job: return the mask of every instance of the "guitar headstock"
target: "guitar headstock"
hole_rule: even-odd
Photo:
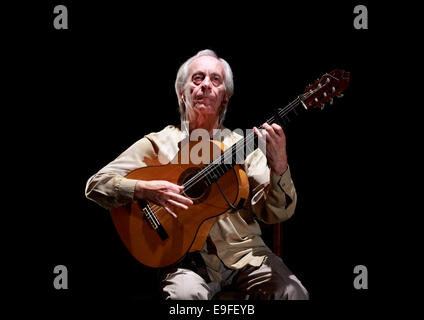
[[[304,94],[300,95],[302,102],[306,109],[317,107],[323,109],[326,102],[330,102],[332,105],[334,97],[341,97],[343,96],[342,92],[348,87],[350,79],[350,72],[345,72],[344,70],[336,69],[331,72],[324,75],[319,79],[317,79],[314,83],[307,86],[305,90]]]

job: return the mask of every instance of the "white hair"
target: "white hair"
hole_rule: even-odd
[[[215,58],[221,62],[223,66],[225,74],[225,86],[227,101],[230,99],[233,94],[234,90],[233,74],[230,65],[223,59],[218,57],[218,55],[213,50],[205,49],[207,50],[202,50],[182,64],[177,73],[175,84],[175,88],[177,96],[181,121],[185,121],[186,108],[185,103],[181,99],[181,94],[185,89],[187,79],[188,69],[189,65],[196,59],[202,56],[210,56]],[[221,125],[225,117],[227,106],[226,104],[222,109],[219,116],[219,125]]]

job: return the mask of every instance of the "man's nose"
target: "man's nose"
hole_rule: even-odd
[[[202,84],[203,87],[206,88],[210,88],[211,86],[211,82],[209,77],[207,75],[204,79],[203,83]]]

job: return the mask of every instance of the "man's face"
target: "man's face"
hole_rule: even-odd
[[[196,113],[200,112],[204,115],[209,114],[219,114],[220,110],[224,106],[223,102],[226,90],[225,85],[225,73],[221,62],[213,57],[207,56],[203,56],[196,59],[189,65],[187,78],[186,89],[184,94],[186,99],[192,107],[187,109],[187,113],[193,111]]]

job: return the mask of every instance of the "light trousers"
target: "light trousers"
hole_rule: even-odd
[[[183,268],[175,268],[167,270],[162,277],[160,284],[160,288],[164,299],[177,300],[210,300],[225,287],[230,285],[235,289],[249,295],[249,299],[272,300],[307,300],[309,296],[307,291],[297,277],[289,270],[280,257],[272,253],[265,257],[264,261],[259,267],[247,266],[239,270],[228,269],[221,261],[219,271],[221,275],[222,281],[218,282],[208,282],[197,273],[191,270]]]

